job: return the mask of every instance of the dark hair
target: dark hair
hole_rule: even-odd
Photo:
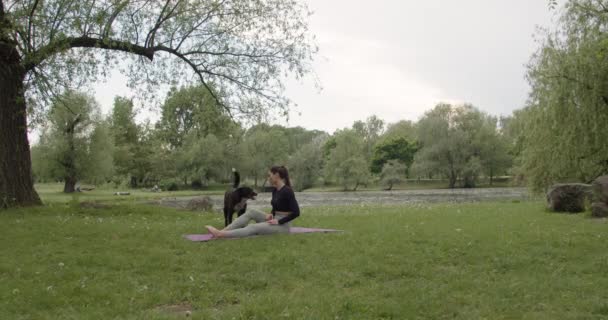
[[[289,174],[287,168],[284,166],[274,166],[270,168],[270,171],[274,174],[279,174],[280,178],[284,180],[286,185],[290,187],[291,187],[291,183],[289,178]]]

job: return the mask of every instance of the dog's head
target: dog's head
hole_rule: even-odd
[[[238,192],[240,200],[241,199],[248,199],[255,200],[255,198],[257,195],[257,194],[252,188],[248,187],[240,187],[235,191]]]

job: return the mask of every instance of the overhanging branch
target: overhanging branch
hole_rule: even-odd
[[[126,52],[146,57],[151,61],[153,60],[154,52],[154,48],[146,48],[142,46],[123,41],[105,39],[105,40],[88,37],[73,37],[52,42],[46,46],[41,48],[39,51],[26,59],[25,68],[28,72],[48,58],[53,55],[67,50],[73,48],[96,48]]]
[[[206,82],[201,71],[197,67],[195,64],[182,54],[177,51],[177,50],[162,46],[158,46],[153,49],[159,51],[164,51],[174,55],[179,58],[191,67],[193,71],[197,74],[202,84],[206,88],[213,98],[220,106],[226,110],[231,118],[234,118],[231,111],[219,98],[212,89]]]

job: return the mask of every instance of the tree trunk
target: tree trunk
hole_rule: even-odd
[[[65,169],[66,175],[64,178],[65,183],[64,186],[64,193],[73,193],[75,190],[75,185],[77,181],[76,156],[76,151],[74,139],[75,132],[75,128],[79,121],[77,116],[68,126],[65,131],[66,137],[68,144],[68,151],[63,162]]]
[[[453,173],[451,173],[449,179],[449,188],[453,189],[455,186],[457,179],[455,174]]]
[[[75,192],[75,185],[77,181],[78,180],[74,177],[66,176],[65,178],[64,191],[62,192],[67,193],[71,193]]]
[[[454,188],[457,181],[457,176],[455,171],[454,170],[452,165],[450,165],[449,180],[449,188],[453,189]]]
[[[20,58],[14,45],[0,32],[0,208],[22,206],[41,205],[42,203],[34,188],[31,170],[31,160],[27,130],[27,117],[23,83],[25,78],[25,71],[20,63]]]
[[[475,186],[475,180],[473,176],[465,176],[464,179],[464,183],[463,187],[466,188],[474,188]]]

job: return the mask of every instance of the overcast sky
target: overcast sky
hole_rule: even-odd
[[[539,46],[533,39],[537,26],[552,26],[554,11],[548,11],[548,0],[380,0],[372,1],[334,0],[308,0],[310,8],[315,12],[310,23],[311,31],[317,36],[320,52],[314,68],[323,88],[319,92],[310,80],[301,84],[294,81],[288,82],[287,94],[298,106],[291,114],[289,123],[280,120],[280,124],[328,131],[351,126],[354,121],[364,119],[374,114],[390,123],[404,119],[415,120],[440,101],[456,103],[468,102],[491,114],[506,115],[524,105],[529,88],[525,79],[525,65]],[[116,73],[107,83],[95,85],[96,97],[106,114],[110,109],[114,95],[131,95],[124,78]],[[156,115],[143,111],[139,118],[157,119]]]

